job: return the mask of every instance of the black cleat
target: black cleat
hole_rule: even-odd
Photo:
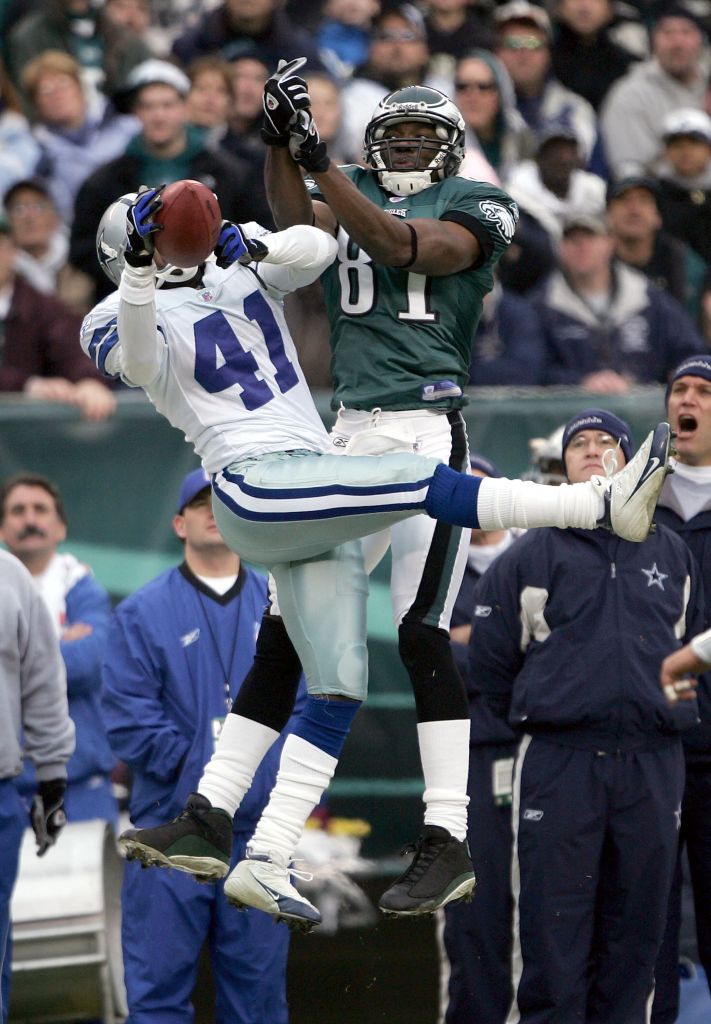
[[[226,811],[212,807],[208,799],[194,792],[188,798],[186,808],[171,822],[151,828],[125,830],[117,841],[129,860],[138,860],[143,867],[153,866],[174,868],[193,875],[198,882],[214,882],[227,875],[230,866],[232,843],[232,819]]]
[[[471,900],[476,883],[475,875],[466,841],[457,841],[445,828],[426,824],[416,843],[407,847],[402,852],[414,852],[414,856],[408,868],[380,898],[379,907],[388,916],[404,916],[433,913],[440,908],[452,902]]]

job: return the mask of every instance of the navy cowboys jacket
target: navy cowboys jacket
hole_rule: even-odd
[[[661,659],[692,637],[704,625],[703,600],[697,566],[687,546],[672,532],[660,526],[642,545],[624,541],[604,531],[537,529],[529,532],[499,557],[477,584],[470,654],[471,675],[491,710],[521,732],[550,735],[556,742],[585,749],[596,747],[620,750],[649,749],[669,741],[676,733],[697,723],[696,707],[683,704],[670,709],[658,683]]]

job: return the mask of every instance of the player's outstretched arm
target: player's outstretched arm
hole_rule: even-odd
[[[135,386],[148,386],[157,378],[161,364],[161,349],[156,322],[155,297],[155,272],[153,236],[157,228],[152,219],[160,207],[160,190],[141,190],[127,213],[127,228],[128,244],[119,289],[118,332],[121,349],[121,364],[123,375]]]

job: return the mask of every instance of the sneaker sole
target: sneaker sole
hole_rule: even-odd
[[[387,908],[379,904],[379,908],[386,917],[393,917],[427,915],[433,914],[438,910],[449,904],[457,902],[469,902],[473,899],[476,882],[475,877],[471,876],[456,884],[442,896],[422,903],[418,906],[411,909],[397,909]]]
[[[212,884],[227,876],[230,867],[215,858],[205,857],[194,857],[177,855],[170,857],[133,839],[119,839],[119,845],[125,853],[127,860],[138,860],[143,867],[151,867],[172,868],[191,875],[200,883]]]
[[[277,924],[284,923],[290,931],[305,934],[310,933],[320,922],[311,921],[298,915],[292,915],[280,912],[276,913],[259,908],[254,908],[249,904],[241,902],[238,898],[225,895],[228,903],[239,911],[244,912],[250,909],[257,909],[269,915]]]
[[[654,529],[653,523],[644,533],[638,528],[630,530],[625,525],[627,518],[625,512],[627,506],[632,499],[638,498],[643,487],[645,491],[642,508],[648,510],[648,517],[651,521],[661,490],[669,470],[668,462],[671,451],[672,434],[668,423],[660,423],[653,432],[652,440],[643,472],[632,491],[627,497],[621,509],[611,509],[611,524],[615,533],[623,539],[638,543],[644,541]],[[638,511],[635,516],[641,516]]]
[[[244,911],[249,908],[256,909],[269,915],[277,923],[285,923],[290,930],[307,934],[321,922],[321,918],[315,920],[305,916],[296,909],[292,912],[276,904],[272,907],[259,905],[255,902],[250,903],[233,891],[229,879],[224,888],[226,900],[239,911]],[[287,901],[296,904],[294,900]]]

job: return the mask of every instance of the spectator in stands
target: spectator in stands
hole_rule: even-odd
[[[691,317],[697,322],[700,314],[700,301],[708,273],[708,267],[698,254],[686,244],[663,229],[658,200],[659,190],[655,180],[634,175],[609,183],[607,190],[607,221],[615,244],[614,253],[617,260],[645,274],[655,285],[668,293],[684,306]]]
[[[152,47],[147,42],[151,24],[151,0],[104,0],[104,11],[106,19],[121,30],[130,32],[147,43],[149,51]]]
[[[441,60],[449,58],[450,64],[463,56],[474,47],[492,51],[495,41],[495,34],[492,26],[488,5],[484,3],[471,3],[467,0],[428,0],[426,7],[425,21],[427,36],[427,42],[433,66],[438,65]],[[451,70],[447,71],[441,72],[451,74]]]
[[[262,94],[269,72],[267,67],[255,51],[246,53],[234,59],[228,65],[231,79],[232,99],[228,131],[222,139],[221,144],[227,151],[243,158],[253,164],[261,178],[264,161],[264,144],[260,134],[262,119]]]
[[[69,713],[76,728],[76,748],[67,766],[68,782],[64,804],[71,821],[102,819],[117,825],[118,809],[109,775],[116,762],[109,747],[100,712],[101,670],[108,634],[111,605],[108,593],[95,579],[90,568],[68,552],[57,550],[67,538],[68,520],[61,493],[55,484],[39,473],[21,472],[4,480],[0,486],[0,537],[9,550],[28,570],[50,614],[66,670]],[[26,762],[23,774],[16,781],[19,790],[30,802],[36,786],[32,765]]]
[[[668,113],[662,122],[663,157],[657,168],[660,210],[665,228],[672,234],[689,244],[707,263],[711,265],[711,117],[704,111],[693,109],[681,109]]]
[[[256,50],[271,72],[276,69],[279,59],[291,60],[297,57],[306,56],[310,69],[323,68],[316,45],[310,33],[298,26],[281,8],[280,0],[253,0],[248,5],[241,0],[225,0],[220,6],[203,14],[195,25],[187,30],[173,42],[172,52],[185,67],[199,56],[218,55],[229,62],[243,52]]]
[[[482,314],[474,336],[469,368],[470,386],[535,386],[543,383],[546,360],[546,347],[538,314],[527,299],[503,288],[496,279],[493,288],[484,298]]]
[[[106,97],[97,97],[90,104],[82,84],[80,65],[69,54],[56,50],[49,50],[39,55],[24,68],[22,75],[23,86],[36,115],[34,133],[42,152],[35,172],[47,180],[58,212],[68,226],[72,221],[76,194],[83,181],[97,167],[119,154],[141,127],[135,117],[118,114]]]
[[[616,82],[609,91],[601,108],[601,129],[611,173],[615,177],[649,173],[658,155],[660,123],[665,114],[680,108],[703,108],[706,89],[705,65],[702,58],[705,36],[694,17],[686,8],[679,5],[670,7],[658,17],[652,32],[652,57],[631,67],[627,74]]]
[[[189,794],[196,792],[204,763],[210,759],[222,724],[254,658],[256,637],[267,600],[266,579],[248,567],[225,545],[212,516],[210,479],[204,470],[194,470],[183,479],[171,527],[185,548],[182,563],[157,577],[117,606],[104,663],[103,714],[115,752],[134,773],[130,799],[131,822],[140,827],[151,826],[180,811]],[[287,930],[276,928],[266,915],[252,908],[238,915],[226,902],[221,885],[196,887],[191,879],[177,871],[142,871],[138,861],[126,865],[122,894],[124,967],[131,1024],[157,1024],[192,1020],[191,994],[195,985],[201,948],[208,942],[217,999],[213,1020],[218,1024],[287,1024],[286,971],[289,937]],[[233,862],[240,860],[275,780],[283,737],[270,749],[233,821]]]
[[[33,174],[40,156],[39,146],[32,133],[28,120],[22,112],[19,98],[7,75],[2,60],[0,60],[0,195],[4,194],[13,183]]]
[[[512,840],[511,817],[513,760],[519,739],[510,727],[490,713],[470,675],[468,652],[473,620],[478,610],[474,596],[477,582],[499,556],[511,546],[522,531],[514,530],[485,531],[472,529],[467,565],[452,616],[451,635],[453,655],[467,690],[471,727],[469,773],[467,790],[469,798],[467,838],[477,873],[478,894],[471,903],[445,907],[441,972],[446,991],[445,1024],[503,1024],[511,1001],[510,956],[513,900],[511,894],[510,869]],[[492,462],[479,454],[469,456],[472,475],[497,479],[502,474]]]
[[[319,134],[322,140],[326,142],[333,161],[338,164],[346,163],[346,159],[341,147],[341,139],[343,110],[341,96],[341,89],[331,76],[317,72],[307,72],[304,76],[308,86],[311,109],[315,120],[319,127]]]
[[[262,94],[269,72],[255,50],[246,52],[227,64],[230,80],[231,98],[228,123],[226,129],[218,141],[220,149],[242,160],[250,167],[251,219],[269,228],[273,228],[273,220],[263,185],[265,148],[260,132],[262,124]]]
[[[560,228],[557,219],[539,203],[535,211],[519,208],[519,221],[516,227],[512,243],[504,254],[498,266],[499,279],[505,288],[518,294],[526,295],[557,267],[557,248],[560,235]]]
[[[190,87],[189,79],[178,67],[166,61],[150,60],[134,69],[119,100],[138,117],[143,130],[129,143],[123,154],[97,168],[82,185],[77,196],[76,211],[70,235],[70,258],[72,263],[93,278],[99,298],[112,288],[96,260],[96,233],[101,217],[107,206],[115,196],[137,191],[141,184],[157,185],[186,178],[207,182],[217,195],[223,216],[239,223],[254,217],[251,192],[253,188],[248,165],[234,156],[205,146],[200,129],[189,127],[185,100]]]
[[[560,266],[536,290],[531,299],[540,315],[548,348],[546,382],[553,384],[575,384],[587,390],[606,394],[625,393],[636,383],[666,383],[668,376],[682,358],[704,350],[704,344],[693,323],[679,303],[654,285],[641,273],[613,260],[614,240],[604,219],[586,214],[571,214],[564,223],[560,251]]]
[[[65,676],[58,645],[50,618],[28,572],[15,557],[0,550],[0,699],[2,703],[0,722],[0,969],[2,976],[0,991],[0,1020],[8,1020],[12,959],[8,944],[11,899],[18,869],[21,845],[28,822],[28,816],[13,782],[22,767],[23,748],[36,767],[39,792],[32,821],[38,844],[38,855],[43,855],[56,840],[66,820],[63,807],[63,796],[66,786],[66,763],[74,748],[74,727],[68,715]]]
[[[551,52],[553,73],[565,87],[584,97],[596,111],[612,84],[626,73],[632,63],[639,59],[639,54],[633,53],[614,39],[611,30],[616,15],[614,0],[557,0],[554,10],[555,34]]]
[[[0,361],[0,392],[22,392],[29,397],[77,406],[84,417],[91,420],[103,420],[115,410],[115,397],[86,359],[77,343],[82,320],[53,297],[40,293],[14,270],[17,251],[7,222],[0,219],[0,335],[2,342]]]
[[[54,294],[73,311],[84,315],[90,308],[93,291],[90,279],[68,264],[69,232],[59,217],[47,185],[39,178],[18,181],[5,193],[3,201],[13,240],[17,248],[15,268],[37,290],[45,294]]]
[[[395,7],[388,8],[375,20],[367,62],[356,70],[351,80],[344,85],[341,96],[343,112],[342,145],[349,162],[361,162],[365,127],[380,100],[389,92],[415,84],[424,84],[439,88],[447,94],[451,91],[451,82],[428,75],[429,51],[427,45],[424,19],[418,9],[410,3],[402,3]]]
[[[505,66],[514,84],[518,109],[531,129],[537,134],[552,123],[563,124],[572,129],[580,142],[583,164],[596,171],[602,170],[601,157],[595,151],[597,140],[597,123],[594,110],[584,98],[564,87],[551,73],[551,54],[550,49],[552,34],[550,19],[543,8],[526,0],[511,0],[494,10],[494,19],[497,29],[496,54]]]
[[[190,88],[186,98],[186,112],[189,123],[204,130],[206,139],[213,143],[218,143],[227,130],[233,104],[232,78],[229,65],[218,57],[208,56],[198,58],[185,70],[190,81]]]
[[[497,185],[506,178],[521,159],[530,154],[533,148],[531,133],[517,108],[513,87],[508,73],[500,60],[487,50],[475,49],[466,52],[457,62],[455,68],[453,97],[466,123],[465,156],[460,173],[484,181],[481,164],[481,154],[494,171],[497,179],[491,182]]]
[[[46,0],[37,11],[29,13],[14,25],[9,34],[6,49],[9,70],[16,85],[21,85],[23,71],[30,62],[48,50],[61,51],[75,58],[81,70],[82,82],[90,96],[102,91],[109,95],[121,84],[134,66],[151,56],[150,50],[140,38],[120,24],[115,24],[101,7],[91,0]]]
[[[522,161],[514,168],[505,183],[505,188],[522,208],[534,214],[542,207],[555,218],[559,226],[571,211],[598,214],[605,208],[605,183],[598,175],[582,169],[582,145],[572,128],[559,122],[540,132],[534,159]]]
[[[381,7],[380,0],[325,0],[322,10],[322,19],[315,33],[315,39],[321,59],[330,73],[337,81],[345,81],[350,78],[356,67],[365,64],[368,56],[373,20],[380,12]]]

